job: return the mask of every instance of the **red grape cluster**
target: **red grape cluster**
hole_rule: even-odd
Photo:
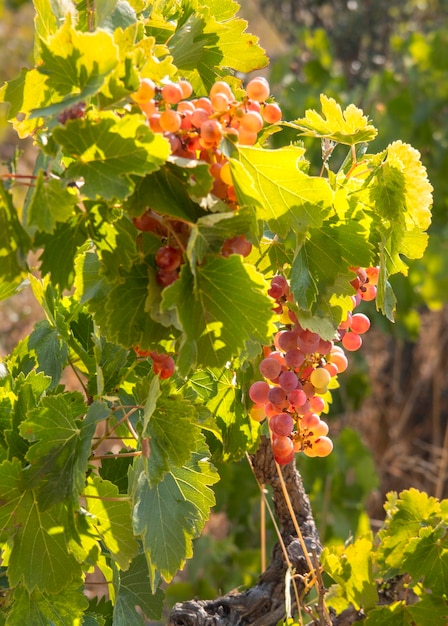
[[[142,358],[146,358],[150,357],[152,360],[152,365],[153,373],[159,376],[160,379],[166,379],[172,376],[175,370],[175,363],[173,359],[170,355],[163,353],[160,354],[156,351],[144,350],[135,345],[134,350],[137,356]]]
[[[327,436],[329,427],[319,416],[326,407],[324,396],[327,392],[332,379],[347,369],[348,361],[343,348],[354,350],[359,348],[362,341],[360,335],[368,330],[371,321],[363,314],[350,312],[335,334],[334,341],[324,340],[316,333],[304,328],[298,323],[296,315],[286,305],[292,300],[288,282],[283,276],[277,275],[272,280],[268,293],[276,300],[275,310],[279,315],[282,328],[275,334],[273,346],[264,348],[263,358],[258,367],[264,380],[254,381],[249,390],[249,395],[254,404],[251,409],[251,417],[257,421],[269,420],[274,457],[281,466],[293,460],[295,452],[302,452],[306,455],[324,457],[331,453],[333,446],[331,439]],[[372,286],[378,275],[377,268],[362,269],[356,268],[357,277],[361,275],[369,277],[355,287],[357,291],[363,287]],[[354,309],[361,299],[357,293],[352,299]],[[338,346],[336,342],[341,342],[344,347]]]
[[[270,96],[269,83],[262,77],[256,77],[247,84],[244,95],[240,101],[236,98],[229,84],[224,81],[217,81],[211,88],[207,97],[192,98],[192,85],[186,80],[166,83],[158,87],[152,80],[146,78],[142,79],[138,91],[131,96],[147,117],[149,125],[154,132],[163,134],[170,142],[172,154],[189,159],[199,159],[210,164],[210,172],[214,178],[212,194],[224,201],[232,208],[237,208],[237,201],[228,160],[220,149],[222,138],[229,137],[241,145],[252,145],[256,143],[258,135],[265,125],[278,123],[282,117],[281,110],[277,103],[267,101]]]

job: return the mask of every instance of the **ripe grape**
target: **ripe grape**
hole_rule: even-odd
[[[149,214],[150,213],[145,212],[140,216],[132,218],[132,222],[137,229],[143,232],[152,232],[161,234],[165,234],[166,230],[161,223]]]
[[[171,284],[176,281],[179,275],[177,270],[169,270],[159,269],[156,274],[156,279],[158,284],[163,287],[169,286]]]
[[[335,350],[336,346],[332,349],[331,356],[330,355],[331,360],[330,362],[337,366],[338,373],[342,373],[346,370],[348,366],[348,362],[347,358],[343,352],[339,352]]]
[[[131,97],[135,102],[140,103],[148,102],[154,98],[156,90],[155,84],[150,78],[144,78],[140,80],[140,85],[136,93],[131,94]]]
[[[315,456],[322,457],[326,457],[332,452],[333,448],[333,443],[330,438],[325,436],[321,436],[313,442],[312,446]],[[306,449],[305,452],[306,455]]]
[[[150,353],[150,355],[153,361],[152,367],[154,374],[158,375],[160,379],[165,379],[171,377],[175,370],[175,364],[173,359],[170,355],[164,354],[160,354],[154,351]]]
[[[362,300],[367,301],[371,301],[375,299],[377,291],[377,287],[372,284],[368,283],[360,287],[359,294]]]
[[[222,94],[226,96],[230,102],[235,99],[231,88],[229,84],[224,81],[218,81],[213,84],[210,90],[209,94],[210,98],[218,94]]]
[[[289,436],[292,432],[294,428],[294,421],[290,414],[285,412],[277,414],[270,418],[269,423],[270,428],[276,435],[283,436]]]
[[[285,354],[285,361],[287,366],[291,368],[296,369],[300,368],[304,362],[305,358],[305,354],[297,349],[288,350]]]
[[[320,419],[318,415],[314,412],[309,411],[305,413],[301,419],[300,423],[300,427],[303,429],[311,430],[319,424],[321,420]]]
[[[202,139],[213,144],[218,144],[222,137],[222,127],[220,123],[215,120],[208,119],[201,123],[200,128],[200,135]]]
[[[302,389],[296,388],[287,394],[287,398],[291,406],[295,408],[303,406],[307,401],[307,397],[305,393]]]
[[[297,346],[306,354],[311,354],[317,351],[319,345],[320,339],[319,335],[309,330],[301,330],[298,335],[297,342]]]
[[[379,267],[368,267],[370,268],[366,268],[366,273],[369,283],[370,284],[375,286],[378,284],[379,274]]]
[[[254,421],[261,422],[265,419],[266,415],[265,414],[265,408],[264,404],[255,404],[251,407],[250,412],[250,416]]]
[[[288,437],[284,436],[273,436],[272,441],[272,450],[275,457],[278,463],[280,459],[285,459],[289,457],[293,451],[293,444],[292,440]]]
[[[262,111],[262,115],[265,122],[269,124],[274,124],[279,122],[282,118],[282,112],[278,104],[274,103],[268,103],[263,107]]]
[[[319,413],[323,411],[325,407],[325,402],[323,398],[319,396],[314,396],[309,399],[310,405],[310,410],[316,413]]]
[[[191,115],[191,122],[194,127],[198,128],[202,127],[200,126],[209,119],[209,113],[203,108],[196,108],[194,112]]]
[[[321,419],[317,425],[313,427],[312,432],[314,437],[318,438],[319,437],[325,436],[329,433],[329,428],[328,424],[324,421],[322,420]]]
[[[261,77],[256,77],[249,82],[246,87],[246,93],[249,99],[254,100],[258,102],[264,102],[269,96],[270,92],[269,83],[265,78]]]
[[[164,101],[170,104],[176,104],[180,102],[183,98],[183,92],[181,87],[176,83],[168,83],[163,85],[161,90],[161,94]]]
[[[181,79],[177,84],[181,89],[182,93],[182,97],[184,100],[188,98],[192,95],[193,89],[192,85],[189,81],[185,79]]]
[[[221,113],[227,111],[230,105],[229,98],[225,94],[221,93],[216,93],[210,97],[211,105],[214,112]]]
[[[358,334],[363,334],[369,330],[370,326],[370,322],[369,318],[365,315],[361,313],[357,313],[352,316],[350,324],[350,329],[354,332]]]
[[[280,387],[273,387],[269,389],[268,396],[268,400],[275,406],[281,408],[287,408],[289,402],[287,398],[286,392]]]
[[[221,180],[227,185],[231,185],[233,184],[233,180],[231,174],[230,165],[228,161],[226,161],[222,166],[221,168],[220,175]]]
[[[157,266],[161,269],[169,271],[176,270],[180,266],[182,259],[182,253],[180,249],[176,248],[166,245],[159,248],[155,255],[155,259]]]
[[[180,129],[181,125],[182,119],[179,113],[171,109],[165,109],[160,115],[159,122],[162,129],[166,132],[175,133]]]
[[[290,371],[286,371],[281,373],[278,379],[278,383],[283,390],[287,392],[291,391],[297,388],[299,382],[297,376],[294,372]]]
[[[254,403],[258,404],[262,404],[268,401],[269,384],[264,381],[255,381],[249,389],[249,396]]]
[[[264,359],[260,362],[259,369],[262,376],[268,379],[272,380],[276,380],[279,376],[282,370],[281,364],[274,358],[269,357]]]
[[[255,111],[249,111],[244,114],[240,120],[241,128],[251,133],[258,133],[262,129],[263,125],[263,120],[260,114]]]
[[[362,344],[362,337],[354,332],[347,332],[342,339],[342,344],[344,348],[350,351],[355,351],[359,349]]]
[[[222,256],[228,257],[232,254],[239,254],[245,257],[249,255],[252,249],[252,244],[246,239],[244,235],[240,235],[232,238],[225,241],[222,247],[221,252]]]
[[[239,144],[248,146],[253,145],[256,143],[258,136],[256,132],[250,131],[244,128],[240,128],[239,131],[238,136],[238,140]]]
[[[310,381],[315,387],[320,388],[326,388],[331,378],[330,373],[325,369],[321,367],[314,369],[310,376]]]
[[[290,331],[286,330],[285,331],[281,331],[276,335],[276,339],[274,339],[274,344],[276,340],[279,348],[285,352],[296,349],[298,332],[295,330]]]
[[[149,124],[152,131],[156,133],[163,133],[163,130],[161,126],[160,121],[161,114],[159,113],[153,113],[148,119]]]

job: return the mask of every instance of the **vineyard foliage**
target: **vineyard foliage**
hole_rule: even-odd
[[[1,364],[0,421],[0,532],[5,585],[1,618],[5,624],[144,624],[144,618],[160,619],[163,603],[162,581],[170,582],[192,553],[192,542],[201,532],[215,502],[213,488],[219,478],[213,461],[233,462],[254,449],[265,426],[250,418],[249,386],[262,378],[258,369],[263,346],[271,346],[276,332],[296,319],[302,328],[330,341],[353,307],[355,268],[379,267],[376,307],[392,320],[396,302],[388,277],[407,273],[407,260],[421,258],[427,244],[432,189],[416,149],[398,140],[376,154],[369,147],[378,131],[354,104],[344,109],[332,98],[321,95],[321,110],[297,111],[295,119],[264,124],[253,142],[238,141],[238,133],[223,132],[217,148],[202,144],[186,151],[185,144],[197,131],[158,132],[150,123],[138,95],[143,80],[155,85],[159,107],[174,111],[160,96],[164,86],[188,81],[196,98],[206,97],[217,80],[226,82],[239,102],[247,104],[246,75],[267,67],[267,57],[238,15],[234,0],[178,1],[112,0],[95,4],[35,0],[35,65],[1,87],[0,99],[9,104],[9,119],[20,138],[32,137],[38,151],[34,174],[19,178],[14,161],[0,183],[1,298],[5,300],[29,283],[46,316]],[[418,554],[429,546],[433,555],[444,544],[440,568],[446,573],[446,540],[435,520],[446,519],[439,504],[432,503],[427,526],[407,545],[405,570],[417,581],[423,577],[434,593],[413,609],[412,618],[417,624],[424,603],[443,603],[438,570],[422,570]],[[371,581],[360,591],[329,553],[323,562],[337,582],[351,582],[339,600],[370,608],[377,602]],[[107,582],[109,601],[90,605],[83,591],[85,577],[97,567]],[[385,576],[402,574],[399,543],[384,538],[380,552]],[[292,296],[285,305],[280,322],[269,289],[275,275],[288,279]],[[159,248],[176,243],[182,259],[164,284]],[[312,137],[322,145],[323,167],[313,171],[300,137]],[[227,194],[219,194],[211,168],[217,156],[229,164]],[[345,150],[345,159],[333,170],[330,156],[336,144]],[[244,255],[228,245],[243,236],[250,245]],[[411,499],[388,503],[406,515]],[[140,227],[143,214],[154,220],[150,229]],[[284,128],[296,138],[280,143]],[[384,532],[400,524],[396,513]],[[369,625],[383,618],[373,611]]]

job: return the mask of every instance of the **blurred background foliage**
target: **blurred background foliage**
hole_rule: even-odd
[[[414,486],[438,497],[447,497],[448,436],[447,431],[448,397],[448,225],[448,0],[245,0],[240,14],[249,21],[249,31],[259,36],[270,57],[269,80],[277,100],[282,104],[285,119],[297,119],[309,108],[319,109],[320,92],[336,98],[343,106],[352,102],[363,109],[380,132],[371,149],[377,152],[396,139],[410,143],[420,151],[434,189],[433,221],[428,248],[423,258],[410,264],[409,279],[397,276],[392,280],[399,304],[393,325],[366,306],[366,311],[373,320],[373,329],[367,334],[361,354],[352,355],[348,372],[341,377],[341,387],[335,394],[329,417],[331,431],[335,436],[335,452],[327,459],[302,459],[298,460],[324,542],[339,542],[380,523],[385,492]],[[260,572],[260,495],[247,461],[219,466],[222,479],[217,488],[217,506],[204,535],[196,541],[195,556],[168,591],[171,602],[184,599],[213,597],[234,587],[251,585]],[[21,67],[30,63],[33,46],[33,8],[30,0],[0,0],[0,78],[6,80],[16,77]],[[32,154],[31,142],[19,143],[7,127],[5,109],[0,109],[0,160],[11,158],[17,148]],[[317,175],[320,169],[320,144],[305,141]],[[0,324],[0,351],[10,348],[11,325]],[[275,531],[266,514],[266,542],[268,553],[275,540]],[[274,146],[298,139],[286,132],[272,138]],[[12,319],[19,325],[29,323],[34,309],[27,305],[30,313],[25,321],[20,310]]]

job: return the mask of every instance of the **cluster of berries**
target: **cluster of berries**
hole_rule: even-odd
[[[357,337],[368,330],[371,321],[363,314],[350,312],[335,334],[334,341],[324,340],[316,333],[301,327],[295,314],[288,308],[287,303],[293,300],[287,280],[279,274],[272,279],[269,294],[276,300],[275,309],[283,328],[276,333],[273,347],[265,347],[259,370],[263,379],[253,383],[248,391],[253,404],[250,414],[253,419],[260,422],[268,418],[274,456],[279,465],[288,464],[299,451],[310,457],[330,455],[334,445],[328,435],[328,424],[319,417],[326,407],[325,395],[328,391],[332,379],[347,369],[348,361],[343,349],[354,350],[359,348]],[[354,286],[357,292],[352,299],[354,309],[362,298],[358,291],[365,287],[360,293],[372,292],[371,288],[378,277],[378,268],[356,268],[357,279],[365,276],[364,280]],[[346,337],[353,337],[348,342]]]

